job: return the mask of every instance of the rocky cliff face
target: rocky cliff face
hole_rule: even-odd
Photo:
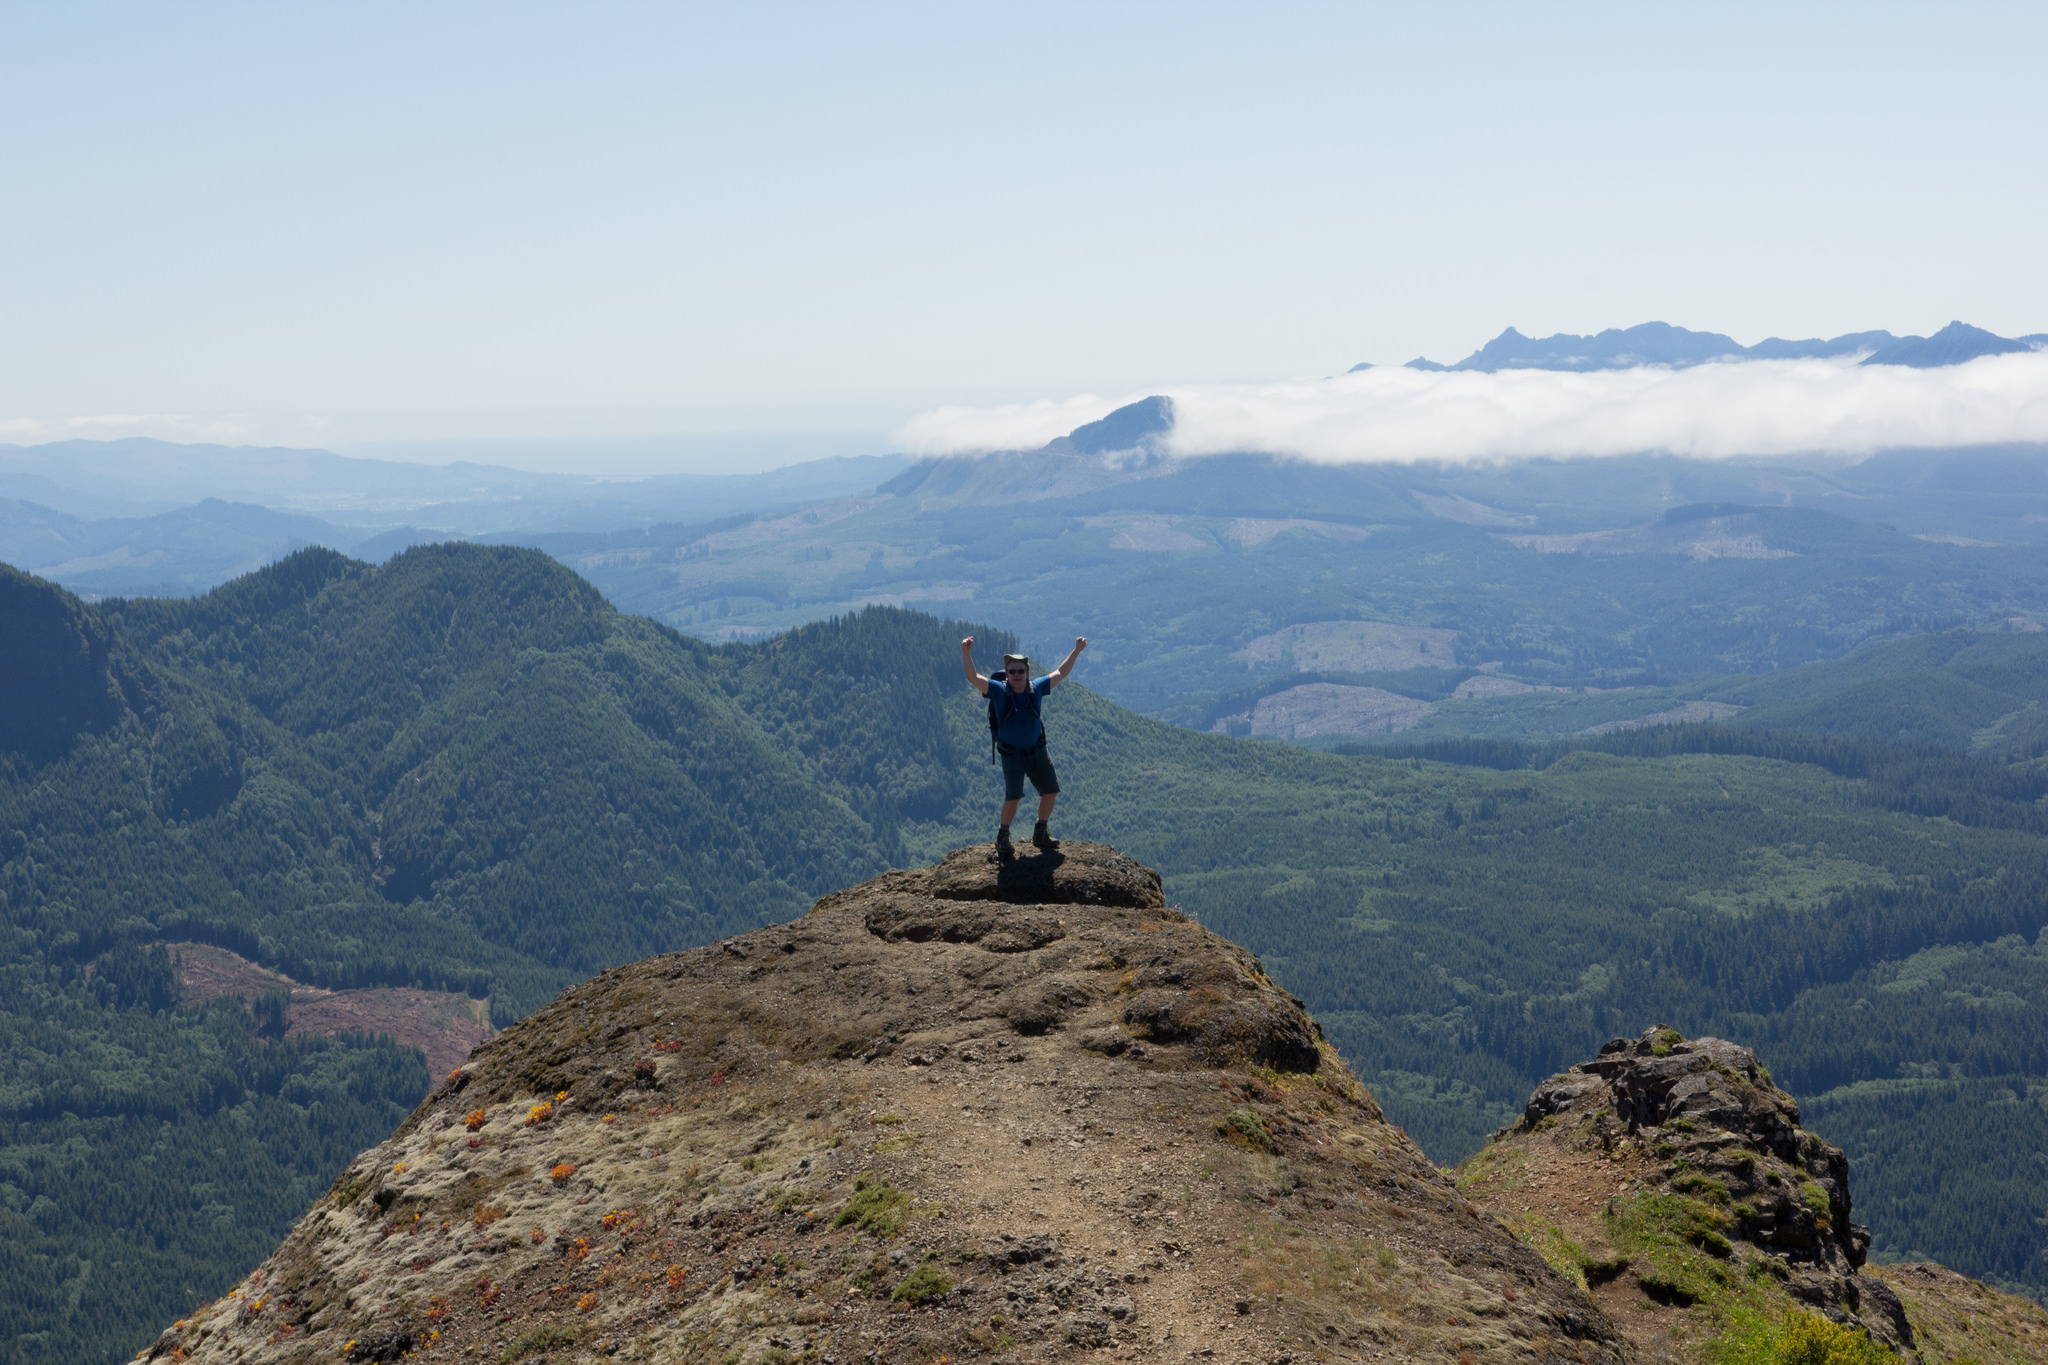
[[[1546,1080],[1533,1092],[1520,1122],[1502,1132],[1458,1172],[1461,1188],[1593,1293],[1642,1361],[1715,1360],[1713,1342],[1766,1333],[1798,1309],[1818,1315],[1892,1354],[1928,1362],[2048,1359],[2048,1312],[1933,1266],[1869,1267],[1867,1229],[1852,1222],[1847,1162],[1841,1151],[1802,1128],[1798,1103],[1774,1083],[1752,1050],[1715,1038],[1690,1039],[1662,1026],[1606,1045],[1597,1057]]]
[[[164,1332],[147,1358],[241,1362],[574,1359],[861,1362],[1064,1358],[1105,1347],[1132,1359],[1287,1362],[1394,1359],[1623,1361],[1626,1347],[1589,1292],[1474,1205],[1382,1116],[1300,1007],[1247,954],[1165,907],[1157,875],[1104,847],[1075,844],[1001,865],[985,845],[824,898],[803,920],[604,973],[480,1048],[383,1144],[359,1157],[264,1265],[230,1295]]]
[[[1520,1128],[1529,1132],[1553,1122],[1588,1124],[1608,1150],[1627,1138],[1669,1164],[1672,1179],[1728,1211],[1727,1235],[1774,1256],[1812,1283],[1811,1297],[1854,1299],[1854,1272],[1865,1263],[1870,1237],[1866,1227],[1852,1223],[1847,1161],[1842,1152],[1802,1128],[1797,1100],[1774,1084],[1752,1050],[1715,1038],[1688,1040],[1670,1028],[1655,1028],[1636,1039],[1615,1039],[1596,1058],[1546,1081],[1531,1095]]]

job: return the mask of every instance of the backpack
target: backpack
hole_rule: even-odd
[[[990,764],[996,763],[998,754],[997,732],[1009,709],[1010,692],[1006,681],[991,680],[991,685],[987,697],[987,714],[990,736]],[[1035,692],[1028,689],[1018,700],[1025,702],[1034,715],[1039,714],[1038,698]]]

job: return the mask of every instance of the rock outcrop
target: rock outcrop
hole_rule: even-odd
[[[1699,1189],[1730,1210],[1729,1236],[1777,1256],[1789,1266],[1821,1272],[1830,1288],[1813,1291],[1830,1302],[1857,1294],[1853,1285],[1838,1291],[1831,1283],[1863,1266],[1871,1239],[1866,1227],[1852,1223],[1847,1160],[1841,1151],[1802,1128],[1798,1101],[1775,1085],[1752,1050],[1717,1038],[1686,1039],[1675,1030],[1659,1026],[1634,1039],[1615,1039],[1593,1059],[1545,1081],[1531,1095],[1520,1126],[1526,1132],[1550,1121],[1587,1120],[1608,1148],[1622,1135],[1646,1143],[1688,1189]]]
[[[1688,1039],[1667,1026],[1606,1044],[1595,1058],[1549,1078],[1533,1091],[1520,1122],[1502,1131],[1458,1172],[1461,1188],[1592,1291],[1642,1361],[1698,1362],[1716,1358],[1709,1343],[1796,1307],[1819,1314],[1907,1358],[1928,1362],[2042,1359],[2035,1351],[2048,1346],[2048,1313],[1935,1266],[1866,1266],[1869,1231],[1852,1222],[1847,1160],[1841,1151],[1803,1128],[1798,1102],[1775,1084],[1752,1050],[1715,1038]],[[1952,1325],[1997,1304],[2000,1325],[1971,1339]]]
[[[1108,1346],[1129,1358],[1204,1362],[1415,1359],[1623,1361],[1618,1332],[1587,1291],[1469,1202],[1378,1109],[1302,1010],[1249,955],[1165,906],[1157,874],[1101,846],[1075,843],[1001,864],[984,845],[823,898],[803,920],[606,972],[481,1047],[386,1142],[355,1160],[270,1259],[230,1295],[164,1332],[147,1358],[242,1362],[575,1359],[853,1362],[1057,1359]]]

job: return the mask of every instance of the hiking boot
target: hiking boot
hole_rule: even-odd
[[[1050,835],[1046,821],[1039,821],[1035,824],[1032,841],[1035,846],[1042,849],[1054,849],[1060,847],[1060,841]]]
[[[1008,826],[1000,826],[995,841],[995,847],[997,855],[1000,859],[1008,860],[1014,857],[1014,850]]]

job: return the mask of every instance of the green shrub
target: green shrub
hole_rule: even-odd
[[[1802,1180],[1797,1184],[1800,1197],[1810,1211],[1814,1213],[1822,1229],[1827,1230],[1831,1228],[1832,1214],[1832,1205],[1826,1190],[1813,1180]]]
[[[898,1283],[891,1295],[891,1301],[906,1302],[916,1307],[940,1297],[953,1290],[953,1282],[937,1265],[926,1263],[913,1270]]]
[[[814,1203],[817,1197],[815,1192],[807,1188],[798,1186],[786,1190],[773,1201],[770,1211],[779,1214]]]
[[[903,1192],[884,1182],[871,1182],[864,1178],[856,1181],[856,1192],[837,1213],[832,1222],[833,1228],[850,1225],[883,1238],[894,1237],[902,1231],[910,1198]]]
[[[547,1322],[528,1331],[506,1347],[499,1357],[499,1362],[514,1362],[530,1354],[551,1351],[557,1347],[571,1345],[577,1340],[574,1331]]]
[[[1800,1309],[1790,1309],[1775,1318],[1746,1308],[1731,1315],[1728,1331],[1711,1347],[1716,1365],[1897,1365],[1897,1357],[1861,1331],[1833,1322],[1817,1314]]]
[[[1730,1196],[1728,1190],[1720,1181],[1710,1176],[1695,1172],[1687,1172],[1674,1177],[1669,1183],[1672,1190],[1681,1194],[1693,1195],[1717,1205],[1729,1204]]]
[[[1217,1123],[1218,1132],[1227,1140],[1241,1146],[1270,1153],[1277,1151],[1277,1146],[1259,1115],[1253,1110],[1242,1108],[1232,1111]]]

